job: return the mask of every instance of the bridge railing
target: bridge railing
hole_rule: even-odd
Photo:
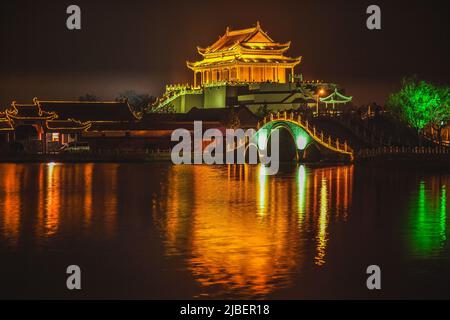
[[[301,114],[297,113],[284,111],[283,112],[272,113],[267,116],[263,118],[262,123],[258,122],[258,129],[267,123],[273,121],[277,121],[281,120],[290,121],[295,123],[304,129],[313,139],[327,148],[332,150],[336,152],[347,154],[353,156],[354,150],[348,145],[347,141],[340,141],[339,138],[333,138],[329,135],[324,135],[323,131],[318,131],[316,127],[310,124],[307,119],[303,120]]]

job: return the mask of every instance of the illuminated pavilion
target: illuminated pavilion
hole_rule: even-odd
[[[294,67],[300,63],[302,57],[291,58],[284,55],[290,46],[290,42],[282,43],[276,42],[269,37],[267,33],[262,30],[258,21],[256,27],[232,31],[228,26],[224,35],[219,38],[215,43],[205,48],[197,47],[198,53],[204,58],[200,61],[194,62],[187,62],[187,67],[194,72],[194,87],[200,85],[223,81],[250,82],[274,82],[285,83],[294,79]],[[287,77],[288,72],[291,75]]]
[[[309,109],[313,110],[322,109],[319,105],[351,102],[351,98],[341,94],[336,98],[343,98],[338,102],[332,99],[334,95],[325,100],[321,98],[326,97],[334,92],[338,94],[336,84],[315,80],[304,80],[302,75],[294,72],[302,60],[302,57],[291,58],[285,54],[290,47],[290,41],[284,43],[276,42],[262,29],[258,21],[254,27],[236,30],[232,30],[228,27],[223,35],[214,43],[204,48],[197,47],[198,52],[202,57],[201,61],[187,62],[187,67],[193,71],[193,84],[187,84],[167,85],[165,93],[149,108],[148,112],[165,112],[188,113],[192,108],[205,109],[244,106],[256,114],[262,110],[274,111]]]

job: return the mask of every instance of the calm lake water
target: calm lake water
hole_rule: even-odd
[[[446,196],[450,189],[450,172],[390,165],[382,167],[352,165],[348,166],[318,167],[299,165],[288,166],[275,176],[265,176],[261,166],[176,166],[154,163],[150,164],[0,164],[0,298],[7,298],[261,298],[289,299],[318,298],[450,298],[449,201]],[[66,290],[66,267],[73,264],[80,265],[82,272],[82,291],[75,292]],[[375,292],[366,289],[366,267],[372,264],[380,265],[382,274],[382,290]]]

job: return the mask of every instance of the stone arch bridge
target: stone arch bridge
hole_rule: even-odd
[[[330,161],[339,161],[348,162],[354,160],[354,151],[348,144],[346,140],[342,141],[337,137],[333,137],[329,135],[325,135],[324,132],[309,123],[308,120],[302,118],[302,114],[291,112],[284,112],[271,114],[258,123],[257,131],[255,140],[257,149],[261,151],[267,147],[270,155],[270,144],[271,136],[274,131],[279,130],[280,161],[299,161],[303,162]]]

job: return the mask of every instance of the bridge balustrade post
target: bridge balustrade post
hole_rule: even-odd
[[[272,112],[270,115],[270,121],[273,121],[274,117]]]
[[[347,153],[348,150],[348,147],[346,139],[344,142],[344,149]]]
[[[331,136],[328,136],[328,145],[331,146]]]
[[[339,140],[340,139],[336,138],[336,147],[339,151],[340,149]]]
[[[284,119],[288,120],[287,119],[287,111],[284,111],[283,113]]]
[[[313,133],[315,137],[316,135],[316,128],[317,127],[313,126]]]
[[[280,112],[277,112],[276,117],[278,119],[280,119]]]
[[[297,116],[297,122],[301,124],[301,116],[299,113]]]
[[[321,133],[320,138],[322,142],[324,138],[323,132],[322,130]]]
[[[290,119],[293,120],[294,118],[294,114],[291,110],[290,117]]]
[[[308,123],[309,125],[308,120],[307,121],[306,119],[305,124],[306,129],[308,129]]]

